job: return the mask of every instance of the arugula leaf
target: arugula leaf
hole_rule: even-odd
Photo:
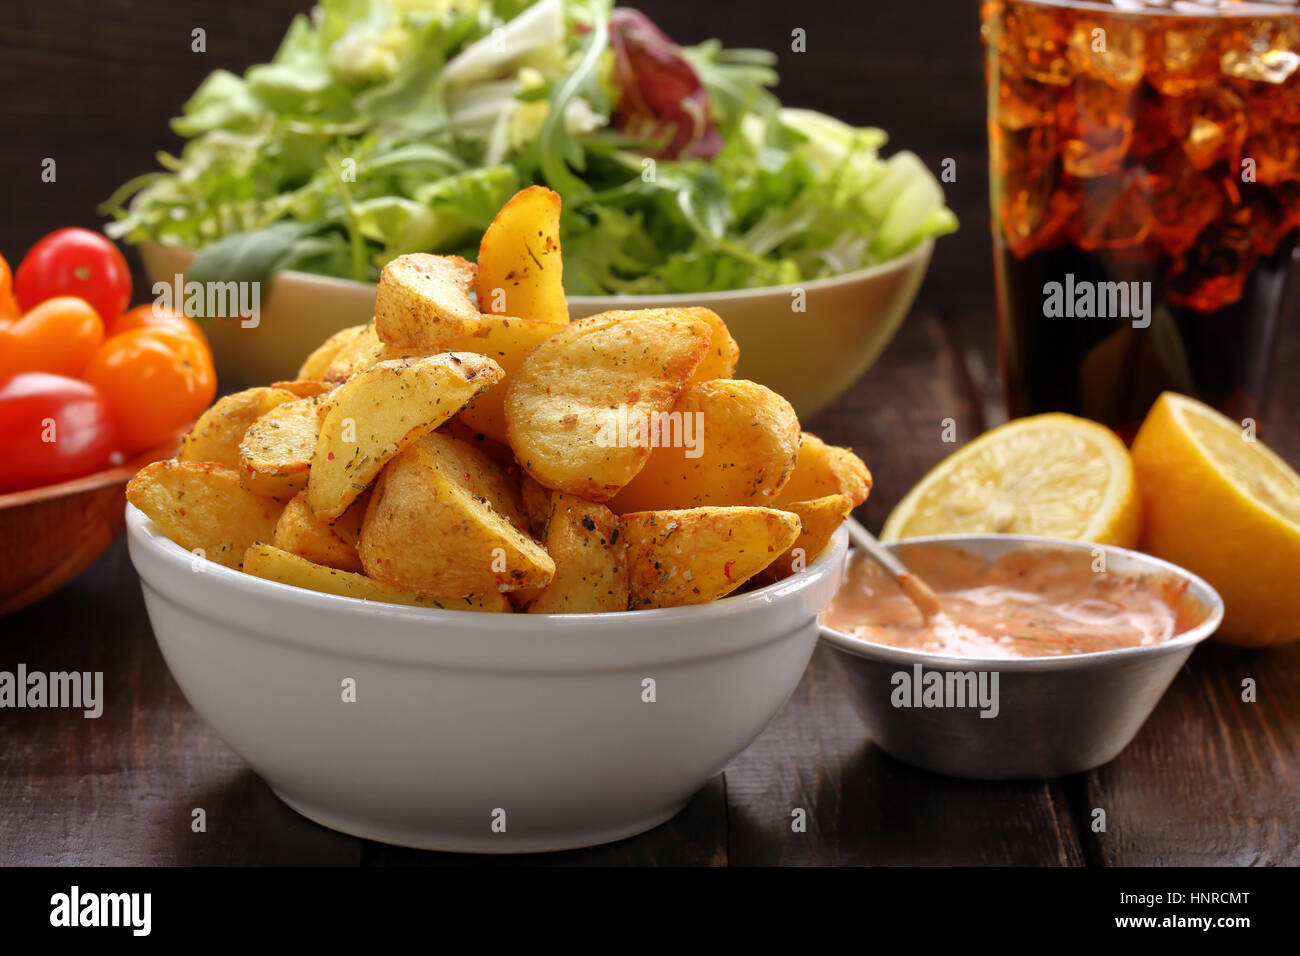
[[[311,233],[310,225],[284,220],[259,229],[233,234],[210,245],[201,251],[186,272],[186,280],[204,283],[211,281],[261,282],[266,280],[290,253],[295,242]]]

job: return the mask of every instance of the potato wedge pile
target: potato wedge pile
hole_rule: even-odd
[[[706,308],[620,310],[570,322],[562,285],[559,196],[530,186],[503,207],[483,237],[477,265],[457,257],[412,254],[391,260],[381,274],[373,322],[332,335],[305,360],[296,379],[223,396],[196,422],[175,459],[147,466],[128,484],[127,495],[172,540],[203,558],[291,586],[368,600],[484,612],[593,613],[699,604],[797,573],[820,555],[843,520],[870,492],[871,476],[857,456],[802,432],[790,403],[758,383],[733,379],[740,350],[720,317]]]

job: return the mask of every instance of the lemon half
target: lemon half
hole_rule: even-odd
[[[1053,413],[1012,420],[967,443],[931,470],[902,500],[887,519],[880,538],[887,541],[932,534],[963,533],[1002,533],[1050,536],[1132,547],[1138,542],[1139,508],[1133,465],[1123,442],[1106,427],[1071,415]]]
[[[1199,573],[1219,591],[1225,602],[1225,619],[1217,637],[1229,643],[1256,646],[1284,643],[1300,638],[1300,475],[1255,438],[1252,431],[1198,401],[1167,391],[1155,403],[1134,440],[1132,455],[1141,493],[1143,516],[1141,541],[1143,550]]]

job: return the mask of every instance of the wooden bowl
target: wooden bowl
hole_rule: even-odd
[[[162,445],[140,454],[123,464],[65,482],[0,495],[0,617],[4,617],[52,593],[98,559],[123,529],[125,510],[124,485],[142,466],[174,454],[184,429]]]

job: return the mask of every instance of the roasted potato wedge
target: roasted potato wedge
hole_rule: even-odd
[[[472,297],[476,270],[474,264],[458,256],[441,256],[418,253],[400,256],[390,261],[381,272],[375,306],[375,330],[380,341],[399,348],[431,350],[439,347],[440,340],[474,332],[481,318]]]
[[[545,546],[555,563],[555,576],[527,605],[528,613],[574,613],[622,611],[628,607],[627,542],[620,532],[619,520],[606,506],[559,492],[552,492],[544,535]]]
[[[497,362],[505,372],[505,379],[476,398],[458,416],[466,425],[499,442],[506,442],[508,438],[504,407],[506,392],[510,379],[517,371],[528,353],[540,343],[565,327],[561,324],[526,320],[506,316],[484,315],[477,329],[468,334],[450,338],[440,345],[449,350],[474,352],[485,355]]]
[[[481,239],[475,284],[479,311],[484,314],[507,314],[526,319],[552,323],[567,323],[569,315],[563,287],[560,236],[561,201],[559,195],[543,186],[531,186],[516,194],[500,209]]]
[[[239,466],[243,483],[251,491],[286,502],[308,484],[309,471],[321,426],[323,406],[318,398],[305,398],[288,401],[274,407],[250,426],[239,444]]]
[[[544,540],[546,524],[550,514],[552,492],[526,473],[522,475],[521,494],[525,512],[528,519],[530,532],[539,540]]]
[[[340,516],[378,474],[383,465],[421,435],[442,425],[472,398],[502,378],[502,370],[492,360],[478,354],[446,352],[424,358],[380,363],[354,375],[324,398],[326,411],[313,457],[308,484],[308,503],[314,513],[327,517]]]
[[[802,570],[819,557],[829,544],[834,534],[852,510],[852,501],[844,495],[836,494],[808,501],[783,504],[782,509],[798,516],[801,524],[799,536],[791,546],[756,576],[756,580],[766,584],[783,579]]]
[[[508,480],[489,459],[468,445],[442,433],[429,433],[410,445],[385,467],[378,479],[362,525],[358,551],[367,575],[393,585],[443,598],[544,586],[550,582],[556,567],[547,552],[521,527],[526,524],[520,503],[510,500]]]
[[[271,545],[255,544],[246,550],[242,567],[248,574],[295,587],[352,598],[390,603],[442,609],[487,612],[508,612],[512,610],[505,597],[495,592],[463,598],[442,600],[391,586],[363,575],[315,563],[300,556]]]
[[[522,471],[515,462],[514,456],[509,446],[488,436],[464,423],[458,415],[442,426],[441,430],[460,440],[468,442],[517,479],[522,475]]]
[[[331,361],[322,376],[324,383],[330,388],[350,378],[357,373],[381,362],[422,357],[434,353],[438,349],[417,349],[397,347],[383,342],[378,338],[375,325],[362,326],[362,332],[344,344]]]
[[[298,371],[296,378],[300,380],[324,380],[327,372],[335,359],[343,349],[352,346],[366,331],[369,325],[358,325],[341,330],[328,338],[309,355]]]
[[[359,572],[363,570],[356,548],[369,494],[364,492],[339,518],[331,521],[313,513],[306,502],[306,492],[299,492],[286,506],[277,523],[271,544],[315,563],[347,571]]]
[[[780,395],[757,383],[741,380],[715,379],[686,387],[671,412],[660,415],[646,440],[655,444],[644,467],[609,503],[617,513],[717,505],[767,505],[788,479],[796,463],[800,441],[800,426],[792,406]]]
[[[273,500],[253,493],[241,486],[239,470],[213,463],[166,460],[152,463],[137,472],[126,487],[126,499],[149,516],[165,536],[182,547],[219,564],[239,569],[248,546],[256,542],[271,540],[283,505]]]
[[[871,474],[862,460],[849,449],[828,445],[812,434],[803,433],[799,453],[795,468],[788,481],[780,490],[771,503],[775,507],[782,507],[786,504],[811,500],[833,494],[842,494],[851,501],[853,507],[858,507],[867,500],[872,484]]]
[[[215,462],[232,468],[239,468],[239,446],[250,426],[258,419],[276,407],[295,398],[290,391],[274,386],[253,388],[222,397],[201,415],[184,438],[176,456],[178,460]]]
[[[332,390],[333,384],[322,381],[296,380],[294,381],[283,381],[273,383],[271,387],[289,392],[297,398],[310,398]]]
[[[492,454],[486,441],[466,440],[442,429],[429,444],[444,466],[455,473],[474,496],[485,500],[496,511],[525,533],[529,533],[529,517],[523,501],[520,473],[512,458],[509,465],[504,464]]]
[[[531,350],[508,385],[505,406],[509,442],[522,467],[547,487],[601,502],[610,499],[642,469],[652,449],[622,442],[617,421],[644,422],[672,408],[682,388],[708,350],[710,335],[708,323],[687,318],[680,309],[658,309],[627,312],[608,312],[570,324]]]
[[[691,377],[688,385],[715,379],[728,379],[733,378],[739,359],[739,345],[731,335],[722,319],[712,310],[701,307],[692,307],[681,310],[691,318],[697,318],[709,325],[711,332],[711,341],[709,350]]]
[[[761,507],[707,507],[693,509],[635,512],[621,516],[622,536],[626,539],[629,586],[629,608],[633,610],[705,603],[725,596],[767,566],[794,543],[799,533],[799,517],[787,512]]]

